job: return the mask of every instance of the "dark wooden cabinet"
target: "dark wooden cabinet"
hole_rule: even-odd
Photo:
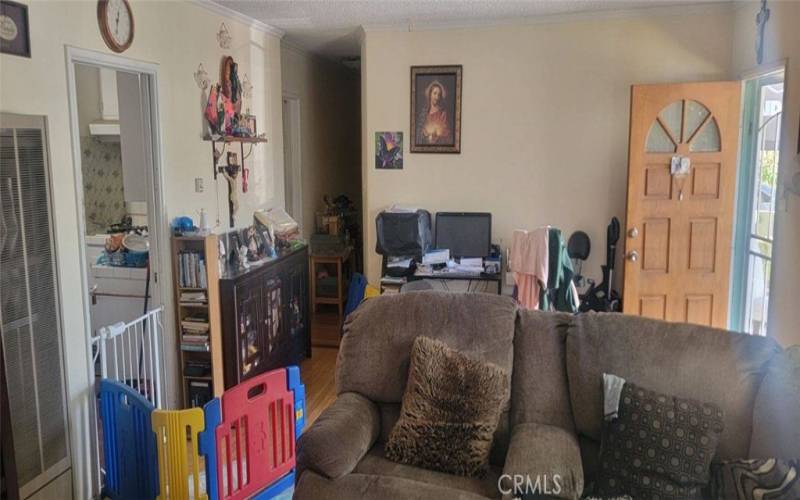
[[[299,363],[305,357],[310,355],[310,329],[308,299],[308,253],[307,246],[284,254],[274,260],[246,270],[237,270],[224,273],[220,279],[220,293],[225,387],[229,388],[248,378],[273,369]]]

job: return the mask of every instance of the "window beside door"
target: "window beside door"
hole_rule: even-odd
[[[778,182],[778,172],[784,85],[782,71],[750,80],[745,83],[741,160],[739,174],[736,232],[734,243],[734,256],[731,328],[752,334],[767,335],[770,289],[773,257],[774,227]]]

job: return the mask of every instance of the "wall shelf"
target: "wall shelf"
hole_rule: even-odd
[[[206,136],[204,140],[211,143],[212,147],[213,165],[213,177],[216,182],[219,173],[225,174],[229,183],[229,223],[231,228],[235,226],[234,217],[234,204],[231,193],[235,188],[235,180],[238,176],[239,172],[244,169],[244,162],[251,154],[255,145],[268,142],[265,136],[248,137],[226,136]],[[219,165],[220,161],[231,144],[239,144],[240,152],[239,165]],[[245,143],[250,145],[248,152],[245,155],[244,147]],[[219,143],[221,147],[216,147]]]

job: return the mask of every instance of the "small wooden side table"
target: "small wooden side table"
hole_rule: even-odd
[[[350,263],[347,270],[349,276],[352,277],[353,271],[353,263],[351,257],[353,252],[353,248],[349,246],[338,252],[322,253],[312,253],[309,258],[310,276],[310,292],[312,312],[316,312],[318,304],[333,304],[338,306],[339,323],[343,321],[345,303],[347,298],[344,286],[345,271],[344,267],[345,263]],[[316,269],[319,264],[335,264],[336,268],[337,290],[337,295],[332,297],[326,296],[319,296],[317,293],[317,276]]]

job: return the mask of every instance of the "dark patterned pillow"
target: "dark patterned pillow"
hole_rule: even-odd
[[[754,460],[737,460],[712,464],[711,473],[710,498],[720,500],[796,500],[800,498],[800,459],[789,460],[771,459],[756,459]]]
[[[481,476],[486,470],[494,433],[497,427],[504,403],[509,399],[509,373],[497,365],[473,359],[435,340],[425,337],[417,337],[412,349],[408,380],[403,398],[400,417],[391,432],[385,447],[387,458],[402,463],[464,476]]]
[[[702,498],[701,489],[709,482],[709,467],[723,428],[723,413],[716,405],[662,394],[625,382],[620,395],[617,418],[605,422],[602,433],[601,454],[601,468],[597,483],[597,494],[604,496],[629,494],[637,499],[658,498],[662,500]]]

